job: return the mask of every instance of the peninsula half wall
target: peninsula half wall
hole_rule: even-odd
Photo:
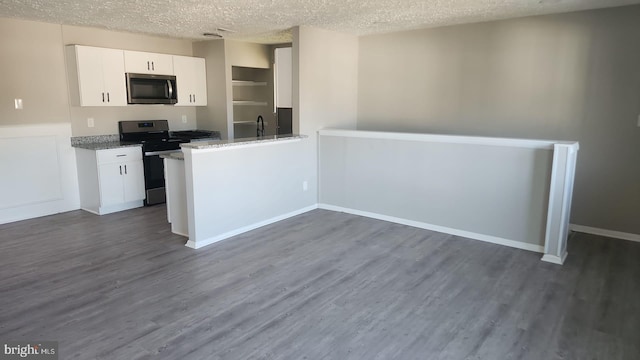
[[[342,130],[319,130],[319,208],[351,213],[542,253],[544,261],[562,264],[567,255],[566,244],[573,183],[578,146],[576,142],[380,132]]]

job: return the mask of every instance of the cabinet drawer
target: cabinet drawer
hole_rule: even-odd
[[[142,160],[142,152],[141,147],[137,146],[132,147],[118,148],[113,149],[98,150],[96,155],[98,164],[103,164],[117,162],[125,162],[129,161]]]

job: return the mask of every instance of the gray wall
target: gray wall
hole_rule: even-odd
[[[637,125],[640,108],[640,5],[608,9],[438,28],[361,37],[359,42],[358,95],[358,129],[571,140],[580,141],[571,223],[630,233],[640,234],[640,160],[640,129]]]
[[[292,80],[293,132],[310,136],[308,141],[303,142],[304,146],[305,161],[300,165],[300,171],[308,175],[308,191],[312,192],[317,203],[318,185],[318,160],[317,130],[324,128],[332,128],[355,129],[357,118],[357,96],[358,40],[356,36],[308,27],[295,27],[293,31],[292,60],[293,76]]]
[[[24,124],[69,122],[69,106],[62,37],[59,25],[9,19],[0,19],[0,77],[2,81],[0,88],[0,125],[17,125]],[[14,98],[23,98],[24,110],[14,110]]]
[[[320,203],[413,221],[536,246],[543,248],[545,241],[546,217],[552,161],[552,150],[542,149],[448,142],[441,140],[415,140],[361,138],[330,136],[321,136],[319,164],[320,174]]]
[[[231,99],[226,96],[231,90],[231,69],[226,67],[225,52],[225,40],[219,39],[214,40],[194,42],[193,47],[194,56],[203,57],[206,61],[207,83],[207,89],[208,101],[206,107],[197,107],[198,128],[203,129],[220,131],[223,139],[233,138],[232,128],[228,127],[227,119],[232,115],[232,110],[230,104]]]

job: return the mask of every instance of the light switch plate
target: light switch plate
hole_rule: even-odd
[[[94,123],[94,118],[87,118],[87,125],[89,128],[93,128],[95,124]]]
[[[182,115],[182,123],[187,123],[187,115]]]
[[[16,98],[15,100],[14,98],[14,103],[15,109],[20,110],[24,109],[23,108],[23,100],[21,99]]]

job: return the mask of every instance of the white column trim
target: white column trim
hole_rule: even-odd
[[[545,244],[544,255],[541,260],[562,265],[567,257],[567,242],[569,227],[569,221],[578,147],[578,143],[571,144],[554,144],[552,171],[550,183],[550,188],[545,237]]]

